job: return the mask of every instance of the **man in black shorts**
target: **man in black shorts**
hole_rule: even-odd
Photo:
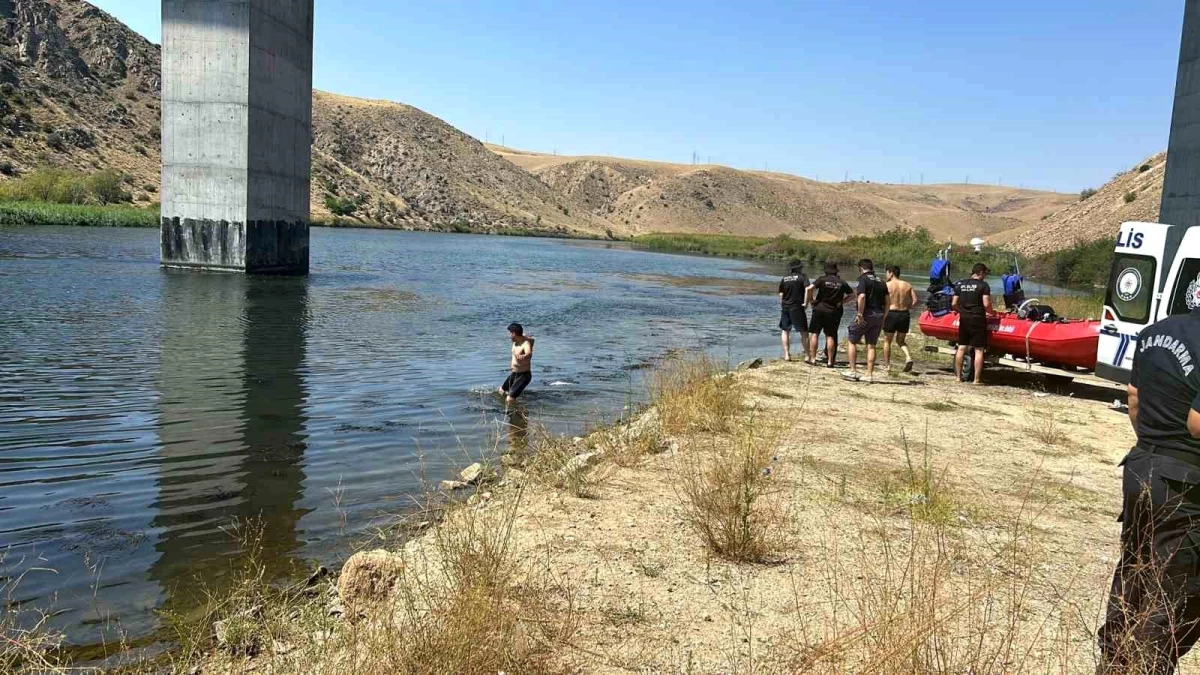
[[[981,385],[984,358],[988,344],[988,332],[987,317],[992,312],[991,289],[985,279],[989,271],[986,265],[978,262],[973,268],[971,278],[962,280],[954,284],[954,295],[951,308],[959,313],[959,328],[958,343],[955,359],[955,373],[961,382],[963,375],[963,364],[968,349],[974,349],[974,385]]]
[[[790,274],[782,278],[779,284],[779,293],[781,304],[781,315],[779,327],[782,332],[781,339],[785,361],[791,361],[790,350],[790,335],[793,328],[800,333],[802,351],[808,341],[806,308],[809,279],[802,273],[803,265],[801,261],[793,261],[790,265]]]
[[[885,370],[890,371],[891,365],[891,348],[894,340],[905,356],[904,372],[911,372],[914,363],[906,341],[911,325],[911,310],[919,301],[915,290],[910,283],[902,279],[900,267],[890,264],[886,269],[889,299],[888,312],[885,318],[884,329],[884,350]]]
[[[886,283],[874,273],[873,260],[864,259],[859,262],[861,274],[858,280],[857,293],[857,311],[855,319],[849,328],[849,354],[850,370],[843,374],[844,378],[857,382],[860,378],[857,370],[857,347],[865,338],[867,345],[867,377],[869,382],[873,382],[877,343],[882,330],[888,302],[888,289]]]
[[[510,374],[499,390],[500,393],[506,396],[506,402],[510,405],[518,399],[532,380],[531,366],[534,343],[534,338],[524,335],[522,325],[513,322],[508,328],[512,345],[511,353]]]
[[[824,333],[826,340],[827,367],[833,368],[836,362],[838,332],[843,316],[843,304],[854,292],[838,275],[838,266],[834,263],[825,263],[824,275],[816,279],[808,289],[808,300],[813,306],[812,316],[809,328],[808,363],[815,364],[819,336]]]

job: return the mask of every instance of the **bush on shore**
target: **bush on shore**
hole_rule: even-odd
[[[898,265],[911,272],[927,270],[932,259],[946,244],[940,242],[926,229],[895,228],[869,236],[856,236],[836,241],[819,241],[796,239],[786,235],[770,238],[682,234],[652,234],[635,237],[634,244],[651,249],[667,251],[781,260],[797,259],[818,264],[829,261],[852,265],[862,258],[872,258],[878,271],[890,264]],[[987,248],[980,254],[969,247],[955,247],[950,254],[958,261],[983,262],[995,270],[1003,270],[1013,263],[1014,255],[1010,252]]]
[[[1040,256],[1029,262],[1025,270],[1028,274],[1060,286],[1077,285],[1105,286],[1107,284],[1115,248],[1115,241],[1110,238],[1102,238],[1089,243],[1079,244],[1069,248]]]
[[[0,202],[0,226],[84,226],[107,227],[158,227],[160,223],[159,209],[155,207],[151,208],[140,208],[127,205],[98,206],[94,205],[60,204],[41,202]]]
[[[116,170],[108,169],[91,174],[81,174],[59,169],[46,168],[36,170],[27,175],[0,184],[0,201],[15,202],[42,202],[55,204],[90,205],[106,205],[132,202],[132,195],[124,188],[125,176]]]

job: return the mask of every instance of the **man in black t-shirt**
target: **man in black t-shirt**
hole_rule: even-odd
[[[808,279],[802,272],[804,266],[799,260],[790,264],[790,274],[782,278],[779,284],[779,293],[781,304],[781,315],[779,327],[782,332],[781,339],[785,361],[791,361],[790,350],[790,333],[794,329],[800,332],[801,348],[807,343],[807,329],[808,321],[806,312]]]
[[[1200,298],[1189,294],[1190,314],[1173,316],[1143,330],[1138,337],[1129,388],[1129,415],[1137,436],[1137,444],[1124,459],[1121,554],[1114,576],[1105,624],[1099,632],[1103,663],[1097,673],[1173,673],[1180,657],[1189,652],[1200,636],[1200,360]]]
[[[973,349],[974,385],[981,385],[984,358],[988,344],[988,332],[987,317],[992,312],[991,289],[985,279],[989,271],[986,265],[977,262],[972,271],[972,276],[954,284],[954,295],[951,308],[959,313],[959,328],[958,343],[955,359],[955,373],[961,382],[963,374],[963,365],[968,349]]]
[[[876,348],[883,325],[888,305],[888,291],[886,283],[875,274],[873,262],[869,259],[864,259],[859,262],[861,274],[858,280],[857,291],[857,311],[855,319],[849,328],[849,341],[848,354],[850,370],[842,375],[847,379],[857,382],[860,378],[857,371],[857,346],[865,338],[867,345],[867,377],[869,382],[873,381],[873,376],[876,359]]]
[[[826,340],[826,353],[827,367],[834,368],[836,361],[838,332],[844,313],[843,304],[854,292],[838,275],[838,265],[831,262],[825,264],[824,275],[816,279],[808,289],[808,300],[813,306],[812,319],[809,327],[808,362],[815,365],[819,336],[824,333]]]

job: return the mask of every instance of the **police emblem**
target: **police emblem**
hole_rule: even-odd
[[[1116,292],[1119,299],[1125,302],[1131,302],[1138,296],[1142,287],[1142,277],[1140,271],[1135,268],[1130,267],[1121,272],[1117,279]]]
[[[1200,274],[1198,274],[1196,278],[1190,282],[1187,291],[1186,304],[1190,311],[1200,308]]]

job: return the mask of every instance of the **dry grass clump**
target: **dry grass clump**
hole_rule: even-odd
[[[1041,558],[1031,552],[1027,524],[1019,519],[1006,536],[1010,537],[981,558],[973,545],[951,535],[940,525],[917,523],[901,534],[884,523],[842,540],[857,542],[859,548],[848,557],[836,543],[822,561],[822,575],[833,605],[818,608],[808,607],[797,590],[795,612],[806,621],[796,635],[791,657],[785,659],[789,671],[826,674],[865,673],[895,674],[942,673],[1002,674],[1020,672],[1071,672],[1070,658],[1076,647],[1068,641],[1070,615],[1079,608],[1062,605],[1040,610],[1035,609],[1036,592],[1046,584],[1039,569]]]
[[[1029,432],[1034,439],[1047,446],[1056,447],[1065,445],[1068,440],[1068,436],[1064,429],[1060,420],[1060,413],[1057,409],[1050,407],[1038,410],[1031,410],[1026,413],[1026,422]]]
[[[771,432],[749,419],[739,424],[729,441],[704,450],[693,448],[676,458],[678,489],[683,501],[688,522],[712,552],[727,559],[740,562],[767,562],[784,549],[785,516],[782,509]]]
[[[577,624],[571,592],[551,576],[544,561],[532,560],[517,550],[512,536],[522,492],[519,488],[483,508],[459,504],[448,507],[442,521],[398,555],[404,560],[389,597],[372,604],[365,613],[342,620],[327,610],[327,599],[272,586],[255,564],[244,572],[227,595],[215,597],[199,618],[175,621],[178,649],[168,657],[171,672],[185,672],[198,666],[205,672],[253,670],[280,674],[337,673],[493,674],[497,672],[546,672],[554,648],[570,637]]]
[[[5,604],[0,609],[0,673],[29,673],[59,672],[60,663],[55,651],[62,645],[63,637],[47,626],[50,616],[44,611],[25,610],[15,594],[23,576],[32,571],[40,571],[36,566],[17,573],[6,561],[4,553],[0,551],[0,596]]]
[[[946,525],[953,523],[959,514],[960,505],[953,491],[945,480],[945,468],[940,473],[933,465],[932,452],[927,439],[920,456],[915,458],[907,437],[902,433],[901,442],[905,458],[905,468],[897,474],[885,476],[880,487],[884,504],[889,508],[905,510],[916,520]]]
[[[629,425],[610,428],[595,432],[589,438],[593,448],[602,454],[605,459],[622,468],[630,468],[639,466],[649,457],[666,451],[668,447],[666,440],[663,436],[656,414],[644,422],[639,421]]]
[[[182,613],[167,609],[160,612],[176,647],[163,657],[175,672],[183,671],[206,658],[215,651],[230,659],[248,659],[271,652],[291,650],[302,637],[298,632],[302,628],[316,628],[327,622],[329,618],[313,598],[319,591],[319,578],[314,576],[313,583],[290,586],[273,583],[269,575],[262,546],[263,526],[260,521],[234,521],[226,531],[240,542],[246,556],[234,564],[227,587],[219,590],[198,586],[199,606],[194,612]]]
[[[735,379],[727,368],[702,351],[674,356],[661,364],[649,377],[650,401],[658,411],[663,430],[673,433],[692,431],[723,433],[732,430],[734,419],[742,409],[742,393]]]
[[[370,672],[453,673],[544,672],[553,647],[569,638],[577,623],[570,592],[552,578],[547,566],[523,559],[513,542],[513,530],[520,501],[519,492],[491,510],[464,508],[455,509],[431,535],[429,548],[419,548],[408,557],[410,565],[401,578],[394,615],[376,623],[374,632],[389,638],[384,641],[385,652],[364,664]]]
[[[600,466],[601,453],[569,438],[540,429],[534,432],[530,444],[531,454],[525,468],[528,473],[537,483],[560,489],[575,497],[586,499],[599,498],[600,489],[612,475],[611,466]]]

